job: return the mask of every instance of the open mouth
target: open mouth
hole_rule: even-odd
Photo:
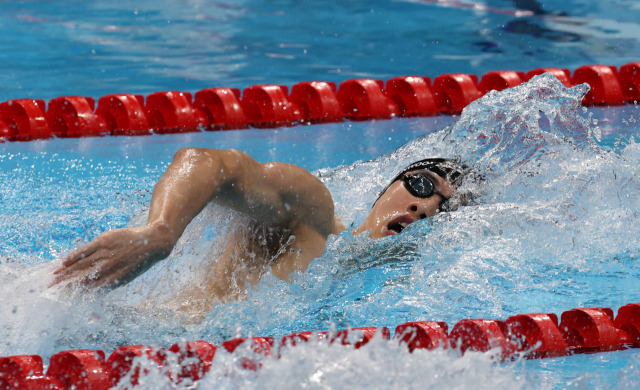
[[[409,224],[405,223],[390,223],[387,227],[387,229],[391,232],[395,232],[393,233],[398,234]]]
[[[396,218],[391,221],[387,224],[386,229],[389,235],[400,234],[409,224],[413,222],[411,218],[407,216],[402,216],[397,218]]]

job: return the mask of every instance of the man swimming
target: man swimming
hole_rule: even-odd
[[[55,274],[54,284],[65,282],[79,283],[89,288],[112,288],[127,283],[169,255],[189,223],[211,202],[224,206],[250,217],[251,223],[233,232],[220,259],[214,262],[204,284],[193,289],[189,301],[205,310],[210,309],[215,301],[224,302],[241,297],[249,285],[255,285],[269,266],[276,277],[287,281],[294,270],[305,271],[312,260],[323,254],[328,236],[346,230],[335,213],[332,195],[321,181],[303,168],[285,163],[259,163],[245,153],[233,150],[195,149],[180,149],[154,189],[147,224],[141,227],[126,227],[105,232],[86,245],[68,254]],[[400,172],[382,192],[364,222],[351,233],[358,234],[369,231],[372,239],[400,233],[407,225],[447,209],[465,167],[449,159],[428,159],[413,163]]]

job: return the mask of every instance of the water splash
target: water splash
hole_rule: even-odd
[[[48,278],[48,264],[30,268],[23,264],[3,264],[0,279],[2,340],[0,355],[35,352],[47,356],[61,349],[100,348],[107,351],[124,344],[170,345],[180,339],[205,339],[216,344],[233,337],[252,335],[280,336],[298,331],[354,326],[390,326],[413,320],[442,320],[453,323],[464,317],[504,318],[515,313],[560,311],[581,306],[620,306],[638,299],[640,268],[637,264],[640,230],[640,178],[637,173],[640,148],[633,140],[612,150],[599,146],[599,129],[579,104],[587,87],[566,88],[553,78],[544,75],[518,87],[487,95],[469,106],[453,126],[418,138],[391,153],[370,161],[316,172],[333,193],[338,213],[346,225],[356,226],[364,219],[381,188],[403,167],[424,157],[455,157],[472,167],[475,174],[464,180],[459,190],[475,195],[471,205],[410,225],[401,235],[375,240],[345,232],[330,238],[324,255],[312,262],[307,272],[294,274],[292,283],[285,283],[267,273],[244,300],[216,306],[201,324],[184,324],[174,312],[162,308],[162,302],[186,284],[197,281],[203,258],[214,257],[220,250],[226,228],[239,218],[212,205],[192,223],[170,258],[133,283],[106,295],[71,299],[53,295],[35,280]],[[260,374],[237,373],[224,362],[206,378],[203,388],[223,383],[226,388],[286,385],[288,379],[319,388],[352,384],[355,361],[377,373],[392,364],[399,379],[388,387],[441,375],[446,384],[483,383],[495,387],[512,380],[519,387],[532,382],[518,377],[514,366],[496,367],[486,362],[484,356],[461,358],[426,352],[417,357],[381,345],[362,352],[309,347],[283,360],[265,361]],[[144,300],[158,303],[156,308],[138,307]],[[142,212],[130,224],[140,224],[146,216]],[[299,374],[290,374],[296,365],[305,368]],[[544,384],[555,384],[555,378],[546,378]],[[383,358],[386,354],[394,358],[393,364]],[[344,360],[344,368],[332,364]],[[45,320],[34,324],[33,317]],[[384,381],[373,375],[371,381]]]

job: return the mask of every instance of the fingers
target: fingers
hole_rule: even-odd
[[[119,275],[126,271],[118,267],[120,266],[115,262],[104,261],[95,265],[93,270],[87,273],[79,282],[81,284],[90,289],[107,288],[115,287]]]
[[[96,252],[100,246],[96,241],[94,241],[77,249],[69,253],[65,258],[62,263],[63,267],[68,267],[72,265],[80,260],[84,259],[89,256]]]
[[[94,289],[103,285],[105,282],[106,277],[102,274],[100,268],[103,268],[98,266],[96,269],[90,271],[83,277],[79,279],[77,283],[89,289]]]
[[[139,269],[146,269],[144,264],[153,264],[148,261],[151,255],[143,235],[131,229],[117,229],[102,234],[88,244],[68,254],[64,259],[60,267],[53,272],[54,278],[50,286],[59,284],[76,285],[90,289],[103,288],[112,288],[118,285],[127,283],[137,275]]]
[[[57,274],[50,286],[50,287],[61,283],[68,282],[66,287],[79,286],[86,288],[91,288],[101,286],[106,278],[105,269],[107,265],[103,262],[98,262],[98,260],[90,259],[84,259],[89,261],[81,267],[73,267],[81,263],[76,263],[68,268],[61,268],[60,273]]]
[[[75,278],[84,273],[90,272],[90,270],[95,264],[103,261],[110,256],[104,256],[104,251],[97,251],[94,246],[88,245],[79,249],[68,255],[67,259],[71,261],[63,261],[62,266],[53,272],[55,277],[50,286],[58,284],[69,279]]]
[[[64,266],[64,265],[55,271],[54,274],[56,276],[54,284],[56,284],[64,280],[72,277],[77,274],[81,273],[82,271],[87,270],[95,264],[97,260],[92,257],[90,258],[84,258],[83,261],[79,261],[75,263],[68,266]]]
[[[98,276],[91,274],[85,277],[81,282],[87,289],[94,290],[109,290],[117,287],[118,283],[118,277],[111,275],[106,275]]]
[[[55,276],[49,287],[56,285],[61,283],[75,278],[82,273],[82,270],[74,270],[66,268],[61,268],[54,273]]]

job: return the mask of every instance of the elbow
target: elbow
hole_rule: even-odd
[[[212,149],[198,148],[182,148],[175,153],[173,163],[182,167],[191,167],[210,170],[221,166],[223,161],[222,156],[224,151]]]
[[[206,149],[196,148],[181,148],[175,153],[173,158],[174,162],[177,161],[191,160],[195,159],[200,158],[205,154]]]
[[[182,148],[177,151],[174,156],[174,161],[183,162],[185,161],[202,163],[206,162],[210,163],[214,162],[218,165],[227,166],[236,166],[240,164],[249,157],[246,153],[232,149],[226,150],[222,150],[202,148],[196,148],[191,147],[187,148]]]

